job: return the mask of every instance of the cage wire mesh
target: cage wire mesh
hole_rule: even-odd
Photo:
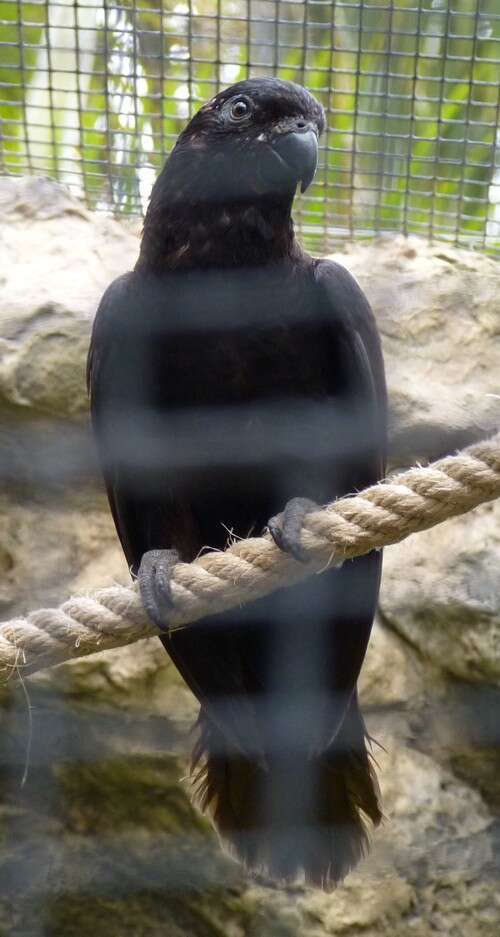
[[[316,184],[300,201],[296,215],[305,240],[317,250],[327,251],[343,238],[395,230],[465,244],[500,254],[500,163],[498,131],[500,102],[500,10],[497,0],[237,0],[124,0],[120,4],[91,0],[5,0],[0,3],[1,166],[2,172],[46,174],[64,182],[93,208],[129,214],[142,214],[155,175],[189,115],[219,88],[246,77],[273,74],[305,84],[324,103],[328,122]]]
[[[56,177],[95,210],[139,217],[145,208],[153,180],[190,114],[219,88],[245,77],[274,74],[303,83],[324,103],[328,123],[316,182],[297,203],[296,217],[304,241],[315,252],[327,252],[346,239],[392,230],[463,244],[500,256],[500,11],[499,0],[345,0],[216,0],[104,3],[100,0],[0,1],[0,171],[12,175],[31,173]],[[202,916],[221,886],[233,887],[234,876],[182,805],[158,827],[154,798],[179,803],[177,757],[187,757],[191,747],[176,725],[137,698],[133,707],[113,710],[95,694],[94,707],[80,710],[64,695],[72,680],[64,674],[51,690],[22,684],[0,732],[0,763],[7,765],[6,798],[13,819],[9,829],[15,861],[3,889],[16,911],[31,879],[34,896],[30,934],[40,937],[68,932],[57,925],[62,887],[72,902],[81,897],[88,934],[96,915],[102,914],[101,896],[136,896],[156,888],[161,932],[176,931],[194,892]],[[60,508],[62,486],[77,488],[95,468],[87,463],[87,443],[78,427],[21,421],[3,482],[19,484],[23,500],[30,487],[44,488],[44,507],[55,515]],[[477,745],[498,747],[498,692],[473,686],[459,708],[454,695],[449,707]],[[454,881],[460,872],[469,887],[470,837],[467,832],[449,845]],[[277,674],[272,690],[279,702],[292,667],[317,666],[316,656],[290,657],[288,668]],[[68,811],[70,838],[62,842],[59,812]],[[427,720],[449,719],[440,697]],[[281,708],[272,713],[277,738],[282,742]],[[58,567],[45,587],[57,591],[61,574]],[[313,584],[318,605],[325,601],[317,581]],[[130,913],[156,914],[151,904]],[[283,605],[283,627],[289,629],[290,613]],[[372,868],[386,870],[378,851]],[[43,819],[34,824],[33,802]]]

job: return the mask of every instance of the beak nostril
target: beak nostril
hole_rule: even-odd
[[[307,125],[307,122],[304,120],[297,120],[296,125],[297,129],[302,130],[300,129],[305,129]]]

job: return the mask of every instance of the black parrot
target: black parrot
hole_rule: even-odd
[[[113,517],[132,573],[137,574],[146,610],[163,631],[162,642],[201,705],[191,773],[199,805],[211,815],[223,841],[248,867],[289,882],[300,878],[328,889],[353,867],[367,846],[366,818],[378,825],[382,814],[355,688],[369,638],[379,590],[381,554],[375,552],[241,608],[169,633],[169,571],[178,558],[191,562],[204,548],[223,549],[230,536],[243,537],[268,527],[278,546],[303,561],[299,535],[305,514],[315,506],[373,483],[384,474],[386,401],[383,361],[374,318],[362,292],[349,273],[335,262],[310,258],[295,241],[291,210],[297,184],[304,190],[314,177],[324,116],[321,106],[304,88],[290,82],[263,78],[241,82],[218,94],[195,115],[180,136],[153,189],[136,268],[113,282],[101,300],[94,326],[88,364],[92,419]]]

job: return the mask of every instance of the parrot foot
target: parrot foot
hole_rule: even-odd
[[[319,505],[310,499],[297,497],[288,501],[283,512],[271,518],[268,522],[267,528],[276,545],[285,552],[293,556],[297,560],[304,563],[308,560],[307,554],[300,542],[301,532],[305,517],[310,513],[319,509]]]
[[[150,550],[143,555],[138,573],[138,579],[141,597],[146,612],[155,625],[162,630],[167,630],[169,626],[169,614],[174,606],[171,588],[171,577],[173,568],[179,561],[179,553],[174,549],[167,550]]]

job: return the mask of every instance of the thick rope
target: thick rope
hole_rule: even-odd
[[[400,541],[411,534],[431,527],[500,496],[500,433],[492,438],[424,467],[415,467],[353,496],[342,498],[307,516],[301,542],[308,552],[309,562],[302,564],[283,554],[267,536],[236,541],[226,551],[206,553],[191,563],[178,563],[173,570],[172,593],[175,606],[169,627],[178,628],[209,614],[213,614],[260,597],[279,587],[291,584],[344,560]],[[18,672],[27,673],[97,651],[125,645],[158,632],[147,619],[136,587],[113,586],[88,595],[71,598],[58,608],[38,610],[0,625],[0,663],[4,682]]]

